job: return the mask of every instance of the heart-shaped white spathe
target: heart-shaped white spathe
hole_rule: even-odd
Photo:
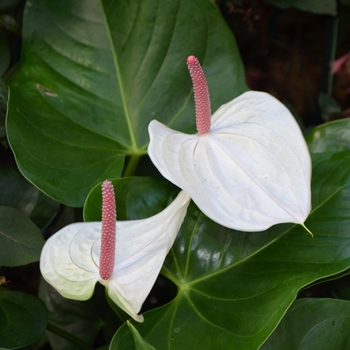
[[[45,280],[50,284],[64,297],[76,300],[87,300],[92,296],[95,284],[99,282],[106,287],[110,298],[122,309],[139,322],[143,322],[143,316],[138,314],[156,279],[163,264],[164,260],[174,241],[185,217],[190,198],[185,192],[181,191],[172,203],[165,209],[157,215],[141,220],[118,221],[116,233],[115,265],[111,278],[107,280],[101,279],[99,271],[102,222],[93,222],[75,223],[65,227],[48,239],[42,251],[40,261],[40,270]]]
[[[261,92],[250,91],[241,95],[232,101],[220,107],[211,118],[211,127],[209,133],[190,135],[175,131],[154,120],[149,125],[150,144],[147,151],[153,163],[164,177],[185,191],[193,200],[203,213],[216,222],[226,227],[243,231],[259,231],[264,230],[275,224],[289,222],[303,224],[311,209],[311,159],[306,143],[299,127],[289,110],[280,102],[269,94]]]

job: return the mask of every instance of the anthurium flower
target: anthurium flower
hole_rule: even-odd
[[[295,120],[287,108],[276,99],[267,93],[252,91],[246,92],[228,103],[223,105],[211,116],[209,94],[204,74],[198,61],[194,56],[190,56],[187,61],[194,88],[197,134],[191,135],[173,130],[155,120],[149,124],[150,143],[148,149],[149,156],[162,175],[189,194],[201,211],[214,221],[226,227],[244,231],[262,231],[277,223],[291,222],[303,224],[311,209],[310,183],[311,179],[311,162],[309,152],[303,136]]]
[[[105,181],[102,186],[103,199],[102,222],[93,222],[75,223],[65,227],[48,239],[41,253],[40,268],[44,279],[50,284],[64,297],[76,300],[87,300],[92,296],[95,284],[99,282],[107,288],[108,295],[117,305],[137,321],[142,322],[144,317],[138,314],[158,275],[165,258],[175,239],[185,216],[190,199],[186,193],[181,191],[172,203],[160,213],[144,220],[122,221],[116,222],[116,216],[114,192],[111,182]]]

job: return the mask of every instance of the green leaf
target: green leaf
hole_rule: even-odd
[[[16,349],[33,343],[39,339],[45,332],[47,324],[47,311],[45,305],[40,299],[25,293],[4,291],[0,290],[0,350]]]
[[[127,325],[129,328],[133,337],[135,345],[135,349],[140,350],[155,350],[155,348],[145,341],[134,326],[128,321],[127,320]]]
[[[305,298],[296,300],[276,330],[268,340],[262,347],[261,350],[275,350],[279,349],[288,350],[318,350],[341,349],[350,349],[350,339],[348,330],[350,329],[350,302],[341,300],[327,299]]]
[[[36,225],[42,229],[48,225],[57,213],[59,207],[59,203],[54,201],[42,193],[35,187],[26,180],[16,168],[10,168],[0,167],[0,205],[13,207],[30,218]]]
[[[39,229],[24,215],[14,208],[4,206],[0,206],[0,244],[1,248],[0,261],[0,266],[19,266],[38,261],[40,257],[41,250],[44,244],[44,240]]]
[[[349,241],[350,227],[350,214],[348,209],[350,200],[350,151],[339,153],[325,153],[313,155],[313,210],[305,224],[315,234],[314,239],[299,225],[277,225],[267,231],[258,233],[244,233],[226,229],[209,220],[192,204],[189,208],[180,232],[163,268],[163,273],[179,287],[178,296],[170,303],[160,308],[144,314],[145,321],[142,325],[133,323],[143,338],[157,349],[211,348],[216,349],[227,349],[227,343],[233,349],[258,349],[275,329],[301,288],[317,280],[348,270],[350,266],[350,245]],[[133,349],[132,337],[126,335],[130,332],[123,326],[116,334],[111,345],[111,349]]]
[[[134,220],[147,218],[157,214],[170,204],[176,196],[179,191],[176,187],[167,181],[160,179],[141,177],[127,177],[129,178],[114,179],[110,180],[113,184],[116,196],[117,212],[117,220]],[[101,183],[91,190],[84,206],[84,221],[101,221],[102,210],[102,200]]]
[[[306,136],[306,140],[308,144],[311,153],[332,152],[350,150],[350,119],[345,119],[343,120],[339,120],[324,124],[313,129],[311,133]]]
[[[124,1],[110,0],[55,1],[33,0],[25,9],[23,31],[22,67],[10,82],[10,97],[7,124],[7,134],[19,168],[28,179],[50,196],[63,203],[73,206],[82,206],[88,192],[93,186],[106,179],[120,176],[125,155],[139,156],[147,153],[148,137],[147,126],[153,118],[182,131],[195,132],[194,107],[191,82],[186,65],[186,57],[192,54],[196,55],[202,63],[209,85],[213,110],[246,90],[243,68],[234,38],[216,6],[209,0],[169,1],[151,0],[133,1],[127,5]]]
[[[338,15],[337,14],[337,4],[336,0],[265,0],[266,2],[274,4],[278,7],[285,8],[294,7],[300,10],[320,14],[326,14],[334,16]]]

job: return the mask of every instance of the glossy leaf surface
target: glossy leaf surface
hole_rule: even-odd
[[[47,311],[43,302],[38,298],[22,292],[14,292],[4,291],[0,290],[0,349],[17,349],[33,343],[39,339],[45,332],[47,324]]]
[[[28,218],[17,210],[13,208],[5,206],[0,206],[0,245],[1,249],[0,260],[0,266],[18,266],[28,264],[39,260],[41,250],[44,244],[44,240],[40,231],[34,223]]]
[[[350,150],[350,119],[343,119],[345,120],[340,120],[321,125],[312,130],[306,137],[306,138],[311,153],[332,152]]]
[[[117,209],[117,220],[134,220],[143,219],[155,215],[160,212],[172,202],[180,190],[167,181],[162,179],[158,179],[146,177],[129,177],[111,180],[115,189]],[[101,221],[101,217],[102,199],[100,186],[96,186],[90,192],[84,207],[84,221]]]
[[[19,167],[25,176],[43,191],[59,201],[72,206],[82,206],[88,192],[94,185],[108,178],[115,178],[121,174],[125,155],[145,155],[148,142],[147,125],[153,118],[184,131],[194,130],[195,121],[191,82],[186,67],[186,57],[191,54],[197,55],[203,63],[212,92],[212,106],[216,108],[246,90],[242,65],[234,39],[214,4],[209,1],[195,0],[183,2],[153,0],[126,2],[114,0],[55,1],[33,0],[25,7],[21,68],[12,80],[7,127],[8,137]]]
[[[203,215],[194,205],[190,205],[186,218],[178,238],[168,256],[163,271],[179,288],[178,296],[170,303],[160,308],[144,314],[145,321],[142,325],[134,324],[142,337],[156,348],[182,349],[187,348],[206,348],[227,349],[227,343],[234,349],[258,349],[274,330],[295,298],[299,290],[312,282],[349,269],[350,265],[350,217],[348,209],[350,198],[350,151],[334,154],[315,154],[314,158],[312,195],[313,201],[313,210],[306,223],[315,235],[314,239],[299,225],[277,225],[267,231],[258,233],[244,233],[226,229],[214,223]],[[115,334],[111,349],[134,349],[132,339],[128,335],[128,329],[124,326]],[[334,171],[341,168],[342,172]]]
[[[274,350],[278,349],[289,350],[313,350],[350,349],[350,336],[348,331],[350,328],[350,301],[330,299],[304,298],[295,301],[277,329],[260,350]]]

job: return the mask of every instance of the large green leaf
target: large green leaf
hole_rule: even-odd
[[[267,231],[259,233],[246,233],[229,230],[216,224],[204,216],[193,204],[189,207],[187,215],[177,240],[167,258],[163,271],[179,288],[178,295],[171,303],[145,314],[145,322],[141,324],[132,323],[146,341],[157,349],[199,349],[258,349],[275,329],[301,288],[315,281],[349,269],[350,265],[350,215],[349,211],[350,191],[350,151],[339,153],[315,154],[313,158],[313,210],[306,223],[315,235],[314,239],[299,225],[277,225]],[[125,325],[116,334],[112,342],[111,349],[134,349],[133,341]]]
[[[306,298],[297,300],[288,311],[286,316],[276,330],[269,339],[260,350],[311,350],[350,349],[350,302],[341,300],[327,299]]]
[[[25,293],[4,291],[0,290],[0,350],[17,349],[33,343],[39,339],[45,332],[47,324],[47,311],[45,305],[40,299]]]
[[[44,240],[39,229],[34,224],[30,219],[14,208],[5,206],[0,206],[0,245],[1,249],[0,260],[0,266],[19,266],[34,262],[39,260],[41,250],[44,244]]]
[[[193,54],[198,56],[206,73],[211,93],[213,110],[245,91],[244,73],[235,41],[216,6],[209,0],[141,0],[129,2],[113,0],[50,1],[34,0],[26,5],[24,17],[21,68],[10,83],[10,97],[7,125],[8,138],[20,169],[26,177],[43,191],[59,201],[72,206],[81,206],[89,190],[97,183],[109,178],[118,177],[121,173],[125,155],[139,156],[147,153],[148,136],[147,127],[152,118],[183,131],[195,131],[194,109],[191,83],[186,66],[186,56]]]

